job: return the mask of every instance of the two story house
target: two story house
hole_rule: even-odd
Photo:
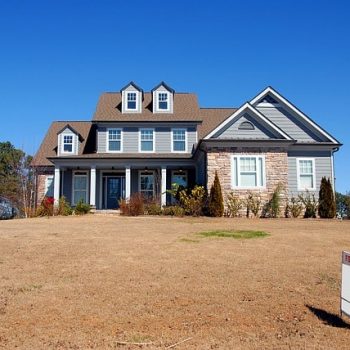
[[[306,191],[317,194],[322,176],[329,177],[334,185],[334,174],[333,155],[341,145],[336,139],[270,86],[265,89],[255,97],[238,108],[200,108],[195,94],[176,92],[163,81],[149,92],[145,92],[135,84],[131,82],[118,92],[101,94],[92,121],[58,121],[52,123],[32,163],[36,170],[37,188],[37,203],[41,202],[44,196],[53,196],[57,203],[60,196],[65,196],[73,207],[81,199],[97,209],[116,209],[121,198],[129,198],[132,193],[138,192],[145,196],[158,199],[161,205],[171,204],[172,199],[167,192],[174,183],[187,187],[197,184],[210,188],[217,170],[221,182],[224,198],[231,192],[244,197],[248,191],[258,192],[267,200],[278,184],[282,184],[290,196]]]

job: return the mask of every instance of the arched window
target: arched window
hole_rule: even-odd
[[[245,121],[241,123],[238,128],[240,130],[253,130],[255,129],[253,124],[252,123],[248,121]]]

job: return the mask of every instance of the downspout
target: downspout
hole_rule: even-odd
[[[336,191],[335,186],[335,181],[334,164],[334,153],[338,152],[340,148],[339,147],[335,147],[337,148],[332,149],[331,154],[331,170],[332,180],[334,196],[335,196]]]

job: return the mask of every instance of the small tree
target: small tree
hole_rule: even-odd
[[[321,219],[322,218],[334,218],[336,213],[336,206],[334,194],[333,190],[332,185],[329,178],[327,180],[326,177],[322,177],[319,193],[319,200],[318,213]]]
[[[217,172],[215,172],[215,176],[214,181],[211,188],[208,206],[209,215],[215,217],[219,217],[223,216],[224,211],[224,207],[222,194],[221,187],[219,179]]]

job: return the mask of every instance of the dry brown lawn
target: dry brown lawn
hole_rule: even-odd
[[[46,218],[0,222],[0,348],[11,349],[136,349],[140,347],[131,344],[121,345],[118,341],[130,343],[152,343],[142,349],[165,349],[175,343],[187,340],[171,349],[350,349],[350,320],[339,317],[340,264],[341,250],[350,249],[350,222],[308,220],[255,220],[239,219],[123,217],[92,215],[86,217]],[[201,237],[196,233],[212,229],[241,229],[264,230],[270,233],[269,237],[246,240]]]

